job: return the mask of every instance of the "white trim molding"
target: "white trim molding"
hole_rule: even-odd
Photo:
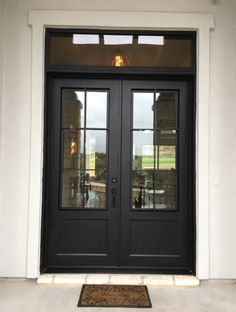
[[[209,87],[210,63],[210,30],[214,28],[214,17],[212,14],[146,12],[100,11],[71,11],[35,10],[29,12],[29,23],[32,27],[32,74],[31,125],[30,160],[29,203],[28,222],[27,271],[27,278],[34,278],[39,276],[41,231],[42,197],[43,165],[43,140],[44,118],[44,31],[46,27],[67,28],[119,29],[138,29],[143,30],[147,29],[158,30],[196,30],[198,35],[197,46],[197,118],[196,141],[196,233],[196,258],[197,264],[196,270],[198,279],[209,279],[209,205],[210,201],[209,186],[209,159],[210,149],[209,134],[210,130],[209,119],[209,113],[210,101],[209,96],[210,92]]]

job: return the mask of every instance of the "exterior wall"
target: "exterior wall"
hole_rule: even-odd
[[[203,12],[212,12],[215,16],[215,28],[211,35],[210,108],[210,158],[209,163],[210,171],[210,278],[236,278],[236,226],[236,211],[234,207],[236,203],[236,195],[234,191],[236,184],[236,170],[231,163],[236,157],[236,143],[234,143],[234,133],[236,125],[234,119],[236,108],[234,101],[236,94],[235,82],[236,78],[236,38],[233,34],[236,30],[235,18],[236,14],[236,2],[232,0],[221,0],[217,1],[203,0],[182,0],[170,1],[150,0],[148,4],[140,0],[122,0],[118,2],[114,0],[87,1],[61,0],[20,0],[5,0],[4,34],[0,31],[0,70],[2,65],[3,84],[1,84],[1,73],[0,77],[0,92],[3,85],[2,96],[2,113],[0,149],[1,153],[0,174],[0,248],[1,252],[0,261],[0,276],[21,277],[26,276],[27,266],[27,238],[29,195],[30,157],[30,129],[31,107],[31,29],[28,25],[28,10],[46,10],[104,10],[131,11],[138,11]],[[4,49],[3,63],[1,65],[1,43]],[[4,12],[0,9],[0,23]]]
[[[2,99],[2,83],[3,65],[3,37],[4,29],[3,31],[4,25],[4,3],[0,0],[0,126],[1,124],[1,117]],[[1,130],[0,132],[0,148],[1,146]],[[0,162],[0,172],[1,170],[1,160]],[[1,148],[0,150],[0,156],[1,154]]]

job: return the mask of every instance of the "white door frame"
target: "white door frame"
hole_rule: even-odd
[[[210,174],[209,170],[210,148],[209,134],[210,130],[209,122],[210,92],[209,78],[210,72],[210,30],[214,28],[214,18],[213,14],[183,13],[137,12],[105,11],[71,11],[35,10],[29,12],[29,23],[32,27],[32,67],[31,88],[32,92],[31,101],[30,170],[29,190],[28,225],[27,268],[27,278],[33,278],[38,277],[40,265],[41,226],[42,204],[43,159],[44,99],[44,58],[45,40],[44,36],[46,27],[68,28],[95,28],[119,29],[162,30],[175,30],[179,31],[190,30],[197,31],[197,79],[196,106],[197,110],[196,131],[196,274],[199,279],[209,279],[209,207],[210,197],[209,190]]]

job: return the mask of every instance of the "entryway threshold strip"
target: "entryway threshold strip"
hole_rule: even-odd
[[[118,274],[43,274],[38,277],[37,282],[39,284],[65,285],[71,285],[94,284],[121,285],[143,285],[152,286],[187,287],[192,287],[200,285],[200,281],[196,276],[186,275],[144,275],[132,274],[128,275]]]

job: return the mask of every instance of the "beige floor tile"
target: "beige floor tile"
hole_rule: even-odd
[[[131,275],[111,275],[110,279],[110,283],[113,284],[119,284],[134,285],[138,285],[142,283],[141,275],[135,275],[129,274]]]
[[[86,284],[108,284],[109,282],[109,275],[107,274],[90,274],[92,275],[88,275],[86,279]]]
[[[69,284],[80,285],[84,284],[86,279],[86,275],[84,274],[80,274],[76,275],[72,274],[71,275],[69,274],[65,275],[61,274],[56,274],[58,275],[55,275],[53,283],[56,284]]]
[[[52,284],[54,275],[52,274],[42,274],[44,275],[40,275],[37,280],[37,283],[40,284]]]
[[[143,280],[144,284],[148,286],[148,285],[159,286],[174,286],[174,279],[172,275],[145,275],[143,278]]]
[[[194,276],[188,276],[182,275],[184,276],[178,275],[176,275],[174,276],[175,286],[199,286],[200,283],[198,279]]]

